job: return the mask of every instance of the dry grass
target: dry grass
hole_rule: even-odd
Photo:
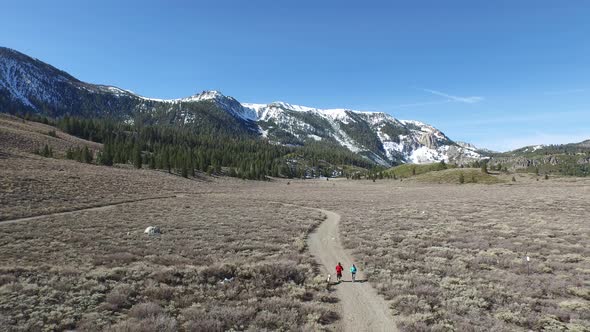
[[[329,297],[315,277],[312,260],[301,245],[308,231],[324,219],[319,213],[301,209],[297,211],[279,204],[234,199],[231,195],[213,194],[206,197],[200,195],[115,206],[111,208],[50,217],[3,226],[0,241],[2,252],[0,259],[0,310],[7,326],[14,326],[16,330],[43,326],[58,330],[74,328],[140,331],[142,326],[153,325],[155,331],[190,330],[205,324],[218,330],[237,329],[272,329],[321,328],[333,314],[323,299]],[[150,237],[142,232],[147,225],[158,225],[163,231],[162,236]]]
[[[67,329],[124,331],[225,330],[321,329],[337,318],[333,295],[321,289],[321,280],[305,247],[305,235],[322,220],[319,213],[273,203],[277,201],[333,210],[342,214],[341,237],[375,287],[388,299],[402,331],[524,331],[528,330],[583,331],[590,329],[590,267],[589,180],[560,177],[537,181],[532,175],[519,175],[504,184],[437,185],[412,181],[299,181],[260,182],[219,179],[209,182],[188,180],[158,172],[111,168],[43,158],[0,148],[0,218],[34,215],[183,192],[186,196],[118,205],[113,207],[52,216],[1,226],[0,241],[0,325],[9,330]],[[151,238],[141,232],[147,225],[161,226],[163,235]]]
[[[382,180],[375,183],[367,181],[291,181],[291,185],[257,184],[255,189],[249,188],[250,195],[262,199],[266,197],[334,210],[342,214],[341,231],[344,243],[359,261],[357,265],[367,273],[371,282],[389,302],[402,331],[493,330],[502,331],[551,330],[587,331],[590,327],[590,228],[587,204],[590,200],[590,181],[586,179],[563,178],[537,181],[531,175],[522,175],[514,182],[493,185],[471,184],[467,185],[429,184],[407,181]],[[532,259],[527,267],[525,260],[526,254]]]
[[[38,218],[0,225],[0,327],[8,331],[45,330],[117,331],[238,330],[325,330],[338,317],[333,299],[321,279],[315,279],[317,269],[305,247],[305,236],[324,219],[319,213],[265,201],[258,201],[242,193],[233,193],[237,185],[246,189],[251,182],[228,179],[186,179],[161,172],[89,165],[66,160],[44,158],[27,153],[29,138],[41,135],[27,125],[9,121],[14,130],[0,127],[0,135],[15,134],[13,141],[2,141],[0,148],[0,220],[42,215]],[[160,236],[150,237],[142,232],[149,225],[159,226],[163,232]],[[63,211],[77,212],[54,214]]]
[[[420,330],[426,326],[435,330],[444,330],[451,326],[459,330],[526,330],[581,329],[590,324],[590,298],[575,292],[589,287],[590,226],[587,221],[588,213],[583,207],[590,197],[583,187],[549,187],[539,188],[496,186],[490,188],[476,187],[462,188],[442,186],[438,188],[408,188],[391,200],[395,204],[379,205],[369,214],[351,214],[344,224],[344,232],[355,235],[346,237],[346,244],[363,261],[379,291],[392,301],[392,308],[400,317],[401,327],[405,330]],[[563,306],[568,301],[581,304],[574,310]],[[525,258],[531,256],[531,262],[527,264]]]
[[[46,144],[52,147],[56,156],[64,157],[68,148],[74,148],[82,146],[87,146],[92,150],[96,150],[100,149],[102,145],[97,143],[88,141],[72,136],[57,129],[55,127],[32,121],[27,121],[5,114],[0,113],[0,151],[25,152],[31,153],[37,149],[42,147]],[[51,135],[55,131],[55,137]]]
[[[464,184],[472,183],[487,184],[496,184],[505,182],[501,178],[488,174],[482,173],[480,169],[466,168],[457,168],[453,169],[450,169],[438,171],[433,171],[422,174],[415,177],[415,181],[429,183],[438,183],[442,184],[444,183],[459,184],[461,183],[460,179],[462,174],[463,178]]]
[[[34,155],[0,151],[0,213],[0,220],[10,219],[72,210],[109,204],[131,200],[165,196],[170,196],[178,192],[201,193],[210,192],[217,189],[204,185],[195,185],[196,180],[186,180],[179,177],[158,171],[129,169],[83,164],[75,161],[46,158]]]

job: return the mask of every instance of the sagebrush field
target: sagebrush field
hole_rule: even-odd
[[[313,211],[289,208],[277,203],[258,201],[232,195],[228,193],[197,194],[193,193],[179,194],[174,197],[135,202],[73,213],[54,215],[3,225],[0,235],[1,256],[0,281],[2,326],[12,326],[14,330],[66,329],[127,331],[145,329],[149,325],[153,331],[252,329],[320,329],[338,317],[329,303],[335,301],[314,278],[314,264],[305,250],[305,237],[310,230],[322,221],[323,216]],[[158,225],[163,233],[158,236],[148,236],[142,232],[149,225]],[[53,197],[44,204],[61,204],[62,199]]]
[[[343,321],[336,295],[325,289],[324,279],[306,246],[306,235],[321,223],[325,215],[296,206],[323,208],[341,214],[340,237],[357,261],[357,266],[387,301],[400,331],[513,331],[517,330],[584,331],[590,329],[590,180],[562,177],[537,181],[535,177],[522,175],[499,184],[432,184],[420,181],[276,180],[268,182],[238,180],[203,176],[190,180],[161,172],[97,166],[41,157],[4,148],[1,155],[0,254],[0,325],[8,331],[72,329],[121,331],[284,330],[341,330]],[[153,224],[163,229],[160,236],[149,236],[142,231]]]
[[[520,174],[515,182],[491,185],[473,184],[455,185],[385,180],[374,183],[369,181],[298,182],[291,185],[283,199],[339,212],[343,216],[340,231],[345,246],[353,253],[375,287],[390,303],[400,329],[405,331],[490,330],[498,331],[557,330],[585,331],[590,329],[590,212],[586,204],[590,201],[590,181],[577,178],[559,178],[537,181],[537,177]],[[269,184],[257,191],[262,197],[272,192],[273,184]]]

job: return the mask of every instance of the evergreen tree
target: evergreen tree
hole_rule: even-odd
[[[103,149],[100,155],[100,158],[97,157],[97,162],[103,165],[108,166],[112,166],[113,164],[113,147],[111,143],[105,143],[103,147]]]
[[[149,166],[147,166],[151,169],[156,169],[156,159],[154,154],[150,154],[152,155],[149,155]]]
[[[134,150],[133,148],[134,154],[133,161],[135,168],[140,169],[142,168],[142,164],[143,164],[141,147],[139,143],[137,143],[136,145],[135,143]]]
[[[53,157],[53,152],[52,148],[51,148],[46,144],[45,144],[43,149],[39,154],[44,157],[48,158]]]
[[[165,148],[162,156],[163,160],[163,165],[166,170],[167,168],[168,173],[171,173],[171,167],[170,156],[169,152],[167,148]]]
[[[232,177],[237,177],[237,174],[235,168],[231,167],[230,166],[229,172],[229,176]]]
[[[485,174],[487,174],[488,173],[487,162],[482,162],[481,165],[481,172]]]
[[[85,163],[91,163],[93,159],[93,156],[88,147],[89,146],[85,146],[82,151],[81,157],[81,161]]]

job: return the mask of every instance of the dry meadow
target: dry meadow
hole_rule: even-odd
[[[206,177],[186,179],[156,171],[94,166],[0,149],[0,221],[0,292],[0,325],[11,331],[76,329],[80,330],[139,331],[308,330],[337,329],[339,316],[338,299],[324,288],[322,275],[306,248],[306,236],[325,218],[319,212],[281,204],[285,203],[331,210],[341,214],[340,236],[371,283],[388,302],[401,331],[525,331],[529,330],[586,331],[590,328],[590,180],[559,177],[540,181],[526,174],[500,184],[432,184],[415,181],[279,180],[265,182]],[[142,231],[152,224],[162,228],[161,236],[148,236]],[[40,217],[14,222],[9,220],[32,216]]]
[[[284,200],[297,200],[306,205],[319,206],[339,212],[342,216],[340,232],[345,246],[350,250],[375,287],[389,302],[402,331],[528,331],[588,331],[590,327],[590,183],[587,179],[559,178],[538,181],[533,175],[519,175],[516,182],[491,185],[444,185],[405,181],[350,181],[300,182],[292,184]],[[268,189],[258,190],[262,197]]]
[[[62,330],[66,329],[124,331],[174,331],[178,329],[195,331],[254,330],[318,330],[338,318],[333,306],[334,299],[315,278],[314,263],[305,249],[306,234],[324,219],[318,212],[289,208],[277,203],[251,201],[225,194],[187,195],[171,198],[122,204],[111,207],[50,216],[1,226],[0,308],[2,325],[10,330]],[[163,234],[156,236],[145,235],[142,231],[149,225],[159,225]]]

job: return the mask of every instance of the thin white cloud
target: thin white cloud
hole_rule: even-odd
[[[394,106],[393,108],[405,108],[416,107],[432,105],[437,105],[444,104],[452,102],[452,100],[443,100],[441,101],[419,102],[413,103],[402,104]]]
[[[422,90],[429,93],[446,98],[451,101],[459,102],[463,103],[472,104],[480,102],[484,100],[484,98],[479,96],[475,96],[463,97],[451,95],[443,92],[429,89],[420,89]]]
[[[425,102],[418,102],[402,104],[392,106],[393,109],[404,108],[417,107],[435,105],[445,104],[455,102],[470,104],[478,103],[484,100],[484,98],[479,96],[473,96],[465,97],[450,95],[446,93],[439,91],[430,89],[418,88],[417,89],[433,94],[440,97],[444,97],[444,100],[431,101]]]
[[[563,90],[553,91],[547,91],[543,93],[546,95],[561,95],[568,94],[581,93],[587,91],[587,89],[583,88],[580,88],[576,89]]]

